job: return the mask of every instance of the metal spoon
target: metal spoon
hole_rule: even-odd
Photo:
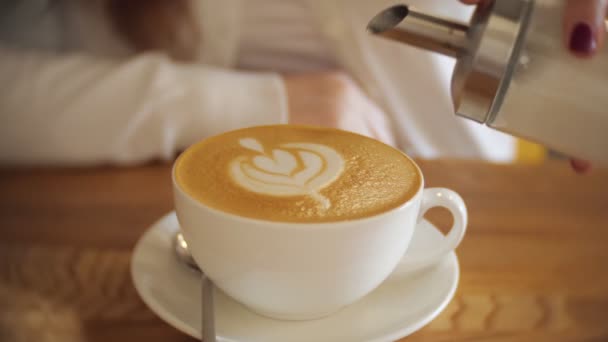
[[[183,263],[191,269],[197,272],[201,272],[202,273],[191,254],[188,248],[188,245],[183,236],[181,232],[176,232],[173,238],[174,251],[179,261]]]
[[[216,342],[214,315],[214,286],[212,282],[198,266],[189,251],[188,246],[181,232],[177,232],[174,236],[173,241],[173,245],[175,253],[179,261],[183,263],[194,271],[200,273],[202,286],[201,292],[202,296],[202,320],[201,325],[202,331],[201,336],[201,340],[207,342]]]

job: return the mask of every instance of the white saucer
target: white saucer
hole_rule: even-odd
[[[374,291],[359,301],[330,316],[318,320],[297,322],[275,320],[255,314],[218,290],[216,300],[216,330],[219,341],[259,341],[268,342],[329,341],[333,342],[348,341],[390,341],[402,338],[418,330],[435,318],[447,305],[454,295],[459,280],[459,268],[456,255],[452,252],[439,264],[431,268],[408,275],[393,275]],[[136,289],[143,300],[158,316],[179,330],[196,338],[200,338],[200,281],[195,273],[177,261],[172,250],[172,236],[180,228],[173,212],[163,217],[146,232],[137,244],[132,257],[131,272]],[[430,222],[424,221],[418,226],[408,253],[414,254],[437,243],[443,236]]]

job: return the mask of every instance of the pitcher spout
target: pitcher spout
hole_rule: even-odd
[[[458,58],[468,53],[469,45],[469,40],[467,34],[470,27],[466,24],[457,22],[450,20],[429,15],[418,11],[406,5],[396,5],[385,10],[376,15],[369,23],[367,28],[370,33],[403,43],[451,57]]]

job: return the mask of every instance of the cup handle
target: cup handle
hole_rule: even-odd
[[[466,206],[461,196],[452,190],[444,188],[428,188],[423,191],[421,205],[417,221],[419,224],[428,210],[435,207],[443,207],[449,210],[453,217],[453,224],[449,232],[438,248],[432,250],[425,254],[413,256],[406,256],[402,259],[398,268],[402,271],[411,272],[425,268],[437,263],[460,244],[465,234],[468,220],[468,216]]]

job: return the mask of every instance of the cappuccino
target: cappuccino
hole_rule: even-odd
[[[214,136],[190,147],[177,159],[175,166],[175,178],[178,185],[185,193],[206,206],[228,213],[244,217],[268,221],[291,222],[335,222],[369,217],[396,208],[411,199],[421,187],[422,177],[416,165],[400,151],[373,139],[356,134],[335,129],[288,125],[277,125],[246,128]]]

